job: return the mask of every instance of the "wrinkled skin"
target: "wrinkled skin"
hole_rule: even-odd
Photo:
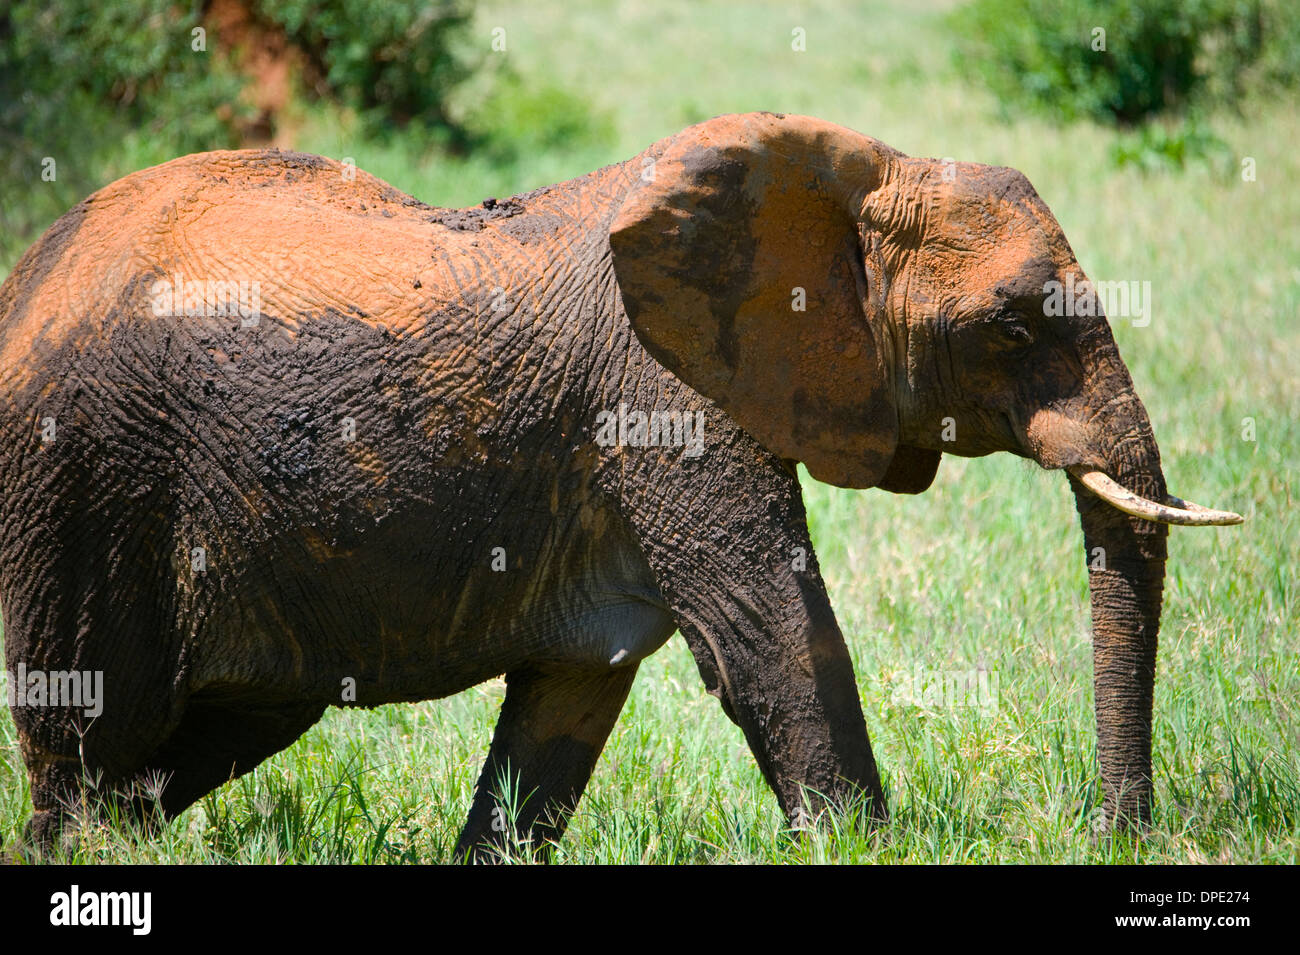
[[[794,460],[832,484],[915,493],[931,484],[942,451],[969,456],[1009,450],[1053,470],[1084,462],[1157,501],[1165,491],[1155,439],[1104,318],[1045,318],[1043,283],[1081,272],[1057,222],[1015,170],[912,159],[854,132],[805,117],[723,116],[656,144],[639,157],[560,185],[470,210],[434,209],[330,160],[271,150],[190,155],[112,184],[67,213],[26,255],[0,291],[0,586],[8,669],[104,671],[104,707],[95,721],[68,706],[14,708],[33,798],[32,839],[50,842],[90,778],[144,815],[157,806],[167,818],[294,741],[330,707],[441,698],[505,673],[507,697],[458,852],[482,856],[503,836],[492,823],[500,778],[526,796],[517,826],[540,844],[561,835],[643,660],[680,628],[706,684],[741,730],[791,820],[861,797],[877,818],[887,814],[848,655],[810,544]],[[1107,569],[1091,571],[1099,748],[1107,810],[1124,822],[1150,817],[1152,689],[1165,557],[1165,528],[1118,512],[1075,484],[1087,548],[1105,548]],[[169,278],[258,281],[261,319],[155,314],[156,281]],[[703,414],[703,449],[602,445],[597,414],[619,408]],[[956,420],[956,441],[941,439],[942,418]]]

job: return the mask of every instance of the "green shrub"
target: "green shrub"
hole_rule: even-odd
[[[962,70],[985,81],[1006,108],[1043,109],[1068,119],[1087,116],[1132,125],[1160,112],[1182,107],[1201,98],[1233,98],[1253,84],[1292,84],[1300,75],[1300,56],[1295,45],[1300,36],[1300,12],[1287,0],[977,0],[953,13],[951,23],[958,36],[957,63]]]
[[[463,144],[464,132],[450,116],[446,105],[450,92],[479,66],[482,54],[473,54],[468,39],[473,7],[465,0],[383,0],[255,0],[249,5],[263,22],[282,28],[290,42],[305,55],[318,82],[312,86],[325,90],[330,98],[359,112],[371,134],[414,123],[438,132],[451,141]]]
[[[488,57],[487,37],[471,43],[472,10],[464,0],[389,0],[381,5],[369,0],[254,0],[253,9],[263,21],[281,27],[290,41],[306,55],[314,80],[308,87],[326,90],[330,98],[356,111],[373,137],[409,125],[456,151],[486,151],[495,159],[508,160],[529,152],[603,141],[609,132],[608,122],[590,113],[582,100],[554,86],[525,84],[514,70],[498,57]],[[461,90],[474,75],[478,81]]]
[[[0,131],[44,155],[69,145],[85,146],[97,132],[108,136],[130,129],[176,141],[178,148],[187,151],[230,144],[241,81],[220,58],[193,49],[192,30],[200,24],[199,3],[187,7],[170,0],[16,0],[0,5]]]
[[[2,158],[6,177],[28,178],[35,158],[76,150],[85,157],[131,132],[167,143],[174,154],[239,145],[243,125],[254,119],[254,110],[240,97],[247,81],[204,19],[207,4],[197,0],[0,0],[0,136],[18,144]],[[250,0],[247,7],[262,28],[282,28],[290,44],[300,50],[312,75],[311,88],[328,99],[357,110],[371,131],[414,122],[456,137],[458,131],[443,107],[451,90],[468,76],[475,63],[464,42],[471,14],[467,0],[387,0],[379,5],[364,0]],[[191,32],[201,26],[208,29],[200,44]]]
[[[1134,165],[1146,172],[1155,172],[1168,167],[1180,168],[1195,160],[1216,164],[1226,177],[1232,166],[1233,156],[1227,144],[1207,128],[1200,116],[1194,115],[1176,125],[1149,123],[1117,137],[1111,147],[1111,160],[1116,166]]]
[[[608,116],[591,110],[583,100],[556,86],[528,84],[509,68],[502,68],[490,78],[481,94],[465,112],[464,125],[473,137],[475,146],[496,161],[509,162],[524,156],[561,151],[593,145],[605,145],[613,139],[613,125]]]

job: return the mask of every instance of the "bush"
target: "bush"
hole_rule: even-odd
[[[191,49],[191,30],[200,23],[197,9],[186,9],[167,0],[71,0],[50,4],[41,0],[15,0],[0,13],[0,131],[39,153],[49,153],[71,144],[83,145],[94,131],[109,134],[128,128],[176,139],[179,147],[193,149],[230,141],[230,121],[241,85],[239,78],[210,57]],[[184,117],[184,122],[167,123],[166,116]]]
[[[414,122],[463,144],[464,132],[449,116],[446,105],[449,93],[475,70],[482,56],[472,54],[466,37],[472,21],[472,7],[464,0],[383,0],[252,0],[251,9],[264,22],[281,28],[291,44],[304,54],[317,82],[309,84],[334,100],[357,111],[372,134]]]
[[[166,143],[175,154],[236,146],[256,112],[242,95],[248,80],[240,74],[233,51],[222,48],[208,19],[209,3],[156,0],[6,0],[0,4],[0,136],[20,145],[4,155],[6,177],[28,178],[34,158],[77,150],[82,157],[132,132]],[[246,0],[244,5],[262,29],[281,31],[312,73],[314,91],[358,111],[372,129],[412,122],[457,133],[443,106],[449,92],[474,69],[463,42],[471,14],[466,1],[388,0],[380,5],[361,0]],[[208,30],[198,51],[192,31],[200,26]]]
[[[483,151],[497,161],[508,161],[522,154],[605,140],[609,123],[590,113],[582,101],[555,86],[526,84],[500,57],[487,58],[486,38],[471,46],[472,10],[464,0],[391,0],[381,5],[369,0],[254,0],[252,9],[262,21],[282,29],[288,39],[307,59],[309,87],[356,111],[372,137],[412,124],[455,151]],[[476,73],[480,82],[460,88]]]
[[[593,110],[581,99],[553,85],[527,83],[510,69],[500,69],[491,77],[485,90],[465,113],[464,124],[472,136],[475,147],[497,162],[512,162],[524,156],[570,150],[579,147],[608,144],[614,137],[613,124],[607,115]]]
[[[1131,125],[1160,112],[1179,109],[1200,98],[1224,99],[1240,96],[1250,85],[1293,84],[1300,75],[1300,56],[1295,45],[1300,36],[1300,12],[1285,0],[977,0],[953,14],[951,23],[958,36],[958,67],[986,82],[1005,107],[1046,110],[1070,120],[1084,116]]]
[[[1169,126],[1158,123],[1149,123],[1117,137],[1110,149],[1112,162],[1117,166],[1134,165],[1146,172],[1155,172],[1168,167],[1181,168],[1193,160],[1206,162],[1217,166],[1223,175],[1230,175],[1233,168],[1233,155],[1228,146],[1205,126],[1200,116],[1192,115],[1180,124]]]
[[[62,209],[104,181],[131,170],[115,166],[124,157],[163,157],[242,145],[250,134],[259,142],[274,132],[275,117],[255,104],[241,51],[226,48],[212,0],[0,0],[0,193],[0,249],[25,240]],[[468,134],[449,118],[443,105],[453,88],[467,76],[474,64],[463,42],[471,16],[467,0],[387,0],[380,4],[356,0],[234,0],[223,13],[243,13],[257,35],[273,34],[283,41],[322,98],[356,109],[368,132],[414,123],[452,145],[466,142]],[[54,160],[56,179],[46,182],[47,157]]]

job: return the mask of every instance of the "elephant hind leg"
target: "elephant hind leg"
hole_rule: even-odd
[[[87,775],[78,756],[47,752],[34,753],[35,746],[29,744],[22,747],[31,787],[33,814],[26,826],[23,841],[24,845],[43,853],[53,852],[69,826],[69,821],[78,817],[85,802]]]
[[[38,673],[46,682],[52,702],[56,685],[60,686],[60,705],[44,705],[30,698],[11,710],[30,787],[33,815],[26,829],[25,843],[45,853],[58,845],[62,832],[91,812],[105,817],[109,808],[128,810],[137,775],[153,749],[166,739],[174,723],[170,683],[160,668],[147,668],[133,660],[103,659],[95,649],[78,658],[56,652],[63,646],[57,639],[44,644],[24,638],[32,630],[15,628],[5,636],[15,638],[9,661],[10,673],[23,673],[29,682]]]
[[[137,815],[144,816],[156,805],[167,819],[172,819],[213,789],[248,772],[269,757],[288,747],[321,718],[325,708],[323,703],[266,704],[242,703],[234,699],[211,700],[198,696],[189,701],[179,725],[149,760],[141,777],[161,783],[155,798],[139,798],[135,805]]]
[[[149,758],[141,758],[130,773],[119,769],[110,776],[90,770],[84,757],[35,751],[30,744],[25,750],[31,778],[34,814],[26,829],[25,842],[48,853],[56,846],[70,816],[76,816],[83,805],[103,812],[109,802],[116,805],[127,819],[146,826],[155,820],[159,810],[163,820],[171,820],[207,793],[247,771],[294,742],[321,717],[325,707],[322,703],[304,703],[287,706],[242,706],[233,701],[211,702],[199,698],[188,704],[179,723]]]
[[[455,850],[457,859],[486,862],[499,858],[497,851],[507,843],[509,822],[520,840],[530,840],[544,858],[549,856],[549,844],[559,839],[589,780],[597,760],[628,696],[638,666],[634,664],[603,671],[529,666],[507,673],[507,692],[487,760],[479,780],[469,817]],[[501,781],[505,781],[511,792],[503,795]]]
[[[75,829],[85,819],[96,815],[107,820],[114,809],[129,822],[138,815],[135,807],[142,780],[138,773],[151,739],[155,741],[166,731],[163,721],[134,721],[121,728],[101,722],[92,729],[105,729],[106,734],[87,732],[78,720],[55,726],[52,720],[39,727],[39,734],[20,724],[20,746],[30,782],[33,815],[26,828],[24,843],[44,853],[53,851],[65,833],[75,843]],[[114,738],[129,734],[128,729],[139,733],[132,739],[140,748],[133,753]]]

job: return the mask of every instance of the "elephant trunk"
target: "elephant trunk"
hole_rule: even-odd
[[[1122,511],[1092,491],[1072,471],[1070,479],[1082,525],[1088,567],[1093,631],[1094,685],[1099,757],[1107,820],[1120,827],[1150,824],[1152,803],[1151,753],[1153,690],[1166,558],[1167,526]],[[1168,500],[1157,447],[1142,403],[1134,395],[1130,402],[1121,402],[1101,423],[1107,475],[1124,488],[1153,503]]]

